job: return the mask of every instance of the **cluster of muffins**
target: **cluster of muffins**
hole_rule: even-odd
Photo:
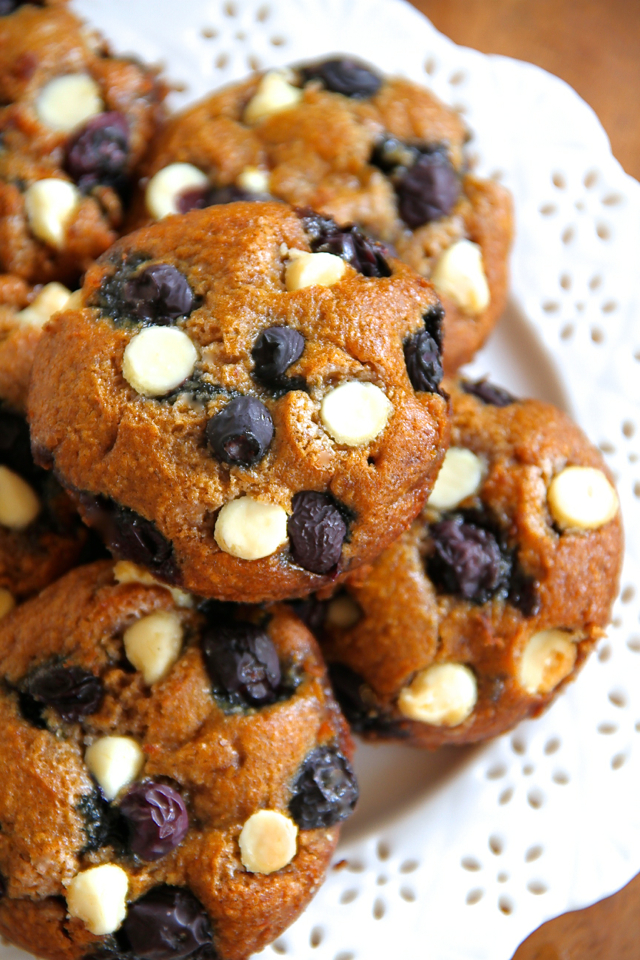
[[[566,414],[457,373],[486,339],[505,305],[512,213],[508,192],[468,170],[461,118],[424,89],[342,56],[250,77],[173,117],[164,115],[165,84],[148,66],[118,57],[59,0],[38,3],[0,3],[0,701],[4,729],[0,753],[0,934],[48,960],[182,960],[189,957],[241,960],[272,941],[299,914],[323,880],[343,822],[358,802],[351,734],[427,747],[484,740],[543,710],[578,670],[603,632],[617,588],[623,535],[616,492],[602,458]]]

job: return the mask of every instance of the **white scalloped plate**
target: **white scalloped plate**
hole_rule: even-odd
[[[628,537],[640,528],[640,330],[633,324],[640,305],[637,259],[640,251],[640,185],[623,173],[593,112],[566,84],[533,66],[455,46],[403,0],[75,0],[75,7],[111,38],[116,49],[165,63],[169,75],[186,86],[171,98],[176,108],[257,67],[274,66],[335,51],[350,52],[426,85],[462,111],[475,135],[472,146],[481,173],[497,175],[515,194],[517,222],[511,307],[492,340],[472,368],[521,393],[549,399],[568,409],[604,452],[617,475]],[[301,919],[260,956],[284,955],[294,960],[386,960],[399,952],[442,960],[509,960],[518,944],[541,922],[568,909],[586,905],[620,888],[640,867],[640,719],[639,547],[630,541],[613,626],[578,680],[544,717],[482,747],[426,754],[409,748],[360,746],[357,759],[363,801],[347,828],[327,882]],[[1,960],[12,960],[21,952],[5,947]]]

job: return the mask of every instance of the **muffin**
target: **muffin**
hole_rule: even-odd
[[[452,444],[422,517],[371,565],[360,569],[329,602],[306,603],[303,611],[319,629],[336,692],[355,730],[372,739],[402,739],[423,747],[468,743],[496,736],[526,717],[538,716],[575,675],[604,631],[617,590],[623,547],[622,528],[616,493],[601,456],[568,417],[547,403],[516,399],[488,382],[466,383],[450,386],[453,404]]]
[[[309,250],[323,224],[280,203],[234,203],[191,212],[142,229],[119,241],[88,273],[80,295],[45,327],[37,349],[29,405],[34,448],[40,465],[52,468],[117,557],[144,565],[157,577],[203,596],[232,601],[261,602],[301,595],[344,578],[348,571],[374,557],[414,520],[430,491],[446,447],[449,425],[447,400],[440,390],[441,308],[430,284],[358,232],[350,231],[353,257]]]
[[[274,939],[301,911],[322,880],[338,836],[339,822],[349,815],[357,799],[348,730],[332,697],[318,648],[304,625],[286,607],[236,609],[211,602],[199,610],[161,586],[137,581],[133,565],[106,561],[77,569],[5,618],[0,626],[0,711],[3,719],[0,860],[3,894],[0,904],[0,932],[17,945],[49,960],[131,956],[160,960],[194,955],[241,960]]]
[[[271,196],[331,217],[341,225],[356,223],[367,233],[394,247],[397,255],[434,282],[446,309],[444,363],[448,375],[473,357],[490,332],[503,309],[507,290],[507,261],[513,228],[510,193],[494,181],[477,178],[469,171],[463,148],[468,135],[459,115],[424,88],[403,78],[385,78],[372,68],[344,57],[258,75],[218,92],[170,119],[153,144],[145,162],[139,195],[134,202],[133,225],[208,204]]]

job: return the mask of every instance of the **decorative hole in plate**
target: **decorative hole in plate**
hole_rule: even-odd
[[[601,201],[603,205],[608,206],[615,206],[621,204],[623,201],[623,196],[617,193],[611,193],[604,196]]]
[[[532,894],[537,895],[542,895],[548,891],[548,887],[542,881],[536,880],[532,880],[527,884],[527,888]]]
[[[597,730],[599,734],[606,735],[611,735],[615,734],[618,730],[618,725],[614,723],[608,722],[603,722],[598,725]]]
[[[311,932],[309,940],[311,948],[317,948],[322,943],[324,932],[321,927],[314,927]]]
[[[545,798],[543,792],[538,788],[533,788],[527,795],[527,800],[530,806],[534,809],[539,809],[543,806]]]
[[[383,918],[385,914],[386,910],[386,905],[384,901],[380,898],[376,898],[373,905],[373,917],[378,920]]]
[[[488,842],[489,848],[493,854],[497,856],[502,854],[504,849],[504,842],[503,838],[497,835],[491,835]]]
[[[536,845],[531,847],[526,851],[525,856],[525,861],[528,863],[533,862],[538,859],[542,856],[544,851],[542,845]]]
[[[455,71],[449,78],[449,84],[453,86],[457,86],[463,84],[467,79],[467,74],[463,71]]]
[[[519,755],[524,755],[526,752],[526,744],[524,740],[519,736],[514,736],[511,741],[511,745],[513,752]]]
[[[610,644],[606,643],[599,649],[598,654],[598,660],[602,663],[608,662],[611,658],[612,654],[612,648]]]
[[[386,885],[389,881],[389,877],[384,874],[380,874],[376,879],[376,885],[381,886]]]
[[[575,329],[573,324],[566,324],[562,329],[560,333],[561,339],[566,340],[572,337]]]
[[[404,886],[400,888],[400,895],[402,899],[409,903],[416,902],[417,896],[412,887]]]
[[[498,799],[498,803],[501,805],[505,805],[509,803],[513,797],[514,793],[514,789],[510,787],[502,791]]]
[[[501,912],[507,916],[512,914],[514,910],[514,903],[510,898],[505,896],[501,896],[498,901],[498,907]]]
[[[554,737],[549,739],[545,745],[544,749],[545,755],[551,755],[555,753],[560,749],[561,745],[561,741],[558,737]]]
[[[625,586],[620,595],[620,599],[622,603],[628,603],[632,601],[635,596],[635,589],[633,585],[629,584]],[[625,425],[623,425],[623,432],[627,436],[633,436],[633,426],[631,423],[631,433],[625,431]]]
[[[610,691],[608,697],[609,701],[615,706],[619,708],[625,708],[628,704],[628,699],[626,693],[620,689],[615,689]]]
[[[597,170],[589,170],[585,175],[583,181],[584,185],[588,190],[594,187],[598,180],[599,175]]]
[[[491,767],[490,767],[486,774],[487,779],[493,780],[498,779],[506,775],[507,769],[504,764],[497,764]]]
[[[472,857],[464,857],[461,861],[461,865],[464,869],[469,871],[474,872],[481,870],[481,866],[480,862],[476,859]]]
[[[418,869],[420,863],[416,860],[406,860],[400,865],[399,872],[405,874],[411,873]]]
[[[594,343],[599,344],[603,343],[605,339],[605,335],[602,329],[595,326],[591,328],[591,338]]]
[[[634,436],[636,429],[635,424],[631,421],[627,420],[622,423],[622,430],[623,434],[626,438],[630,439]]]
[[[356,955],[352,952],[341,952],[335,955],[334,960],[355,960]]]
[[[267,5],[263,5],[265,6],[260,7],[256,13],[256,20],[259,22],[265,22],[270,15],[270,7]]]
[[[378,859],[382,861],[385,861],[389,859],[391,855],[391,849],[388,841],[380,840],[377,845],[376,852]]]
[[[565,273],[560,276],[559,283],[562,289],[567,290],[567,291],[571,289],[572,279],[570,275]]]
[[[626,762],[628,758],[625,753],[618,753],[612,758],[611,762],[611,766],[613,770],[617,770],[621,768]]]
[[[484,890],[480,888],[476,888],[470,891],[469,891],[466,897],[466,903],[469,905],[474,905],[479,902],[482,898],[484,894]]]
[[[561,237],[562,242],[566,245],[570,244],[574,238],[575,232],[573,227],[569,226],[562,232]]]
[[[522,769],[523,776],[529,776],[533,774],[535,770],[534,764],[525,764]]]
[[[567,785],[570,781],[569,775],[566,771],[562,770],[556,770],[552,775],[552,781],[559,785]]]
[[[553,215],[559,211],[556,205],[551,203],[548,203],[543,205],[539,208],[539,212],[544,216],[549,216]]]
[[[560,308],[560,304],[556,301],[545,301],[542,305],[543,310],[547,313],[551,313],[558,312]]]
[[[599,275],[594,275],[590,280],[588,285],[590,290],[593,291],[597,290],[602,284],[602,277]]]
[[[627,645],[628,649],[635,653],[640,653],[640,636],[631,636],[627,641]],[[640,496],[640,492],[636,495]]]
[[[564,176],[561,172],[555,171],[552,175],[551,179],[554,186],[559,189],[566,189],[566,180]]]
[[[598,237],[603,241],[607,241],[611,239],[611,230],[608,224],[601,222],[596,225],[596,232]]]
[[[434,76],[438,68],[437,62],[434,57],[429,57],[424,64],[424,69],[426,73],[430,76]]]
[[[349,904],[353,902],[358,896],[359,890],[352,888],[345,891],[341,894],[339,902],[343,905]]]
[[[282,940],[277,940],[271,945],[274,952],[280,955],[284,955],[288,953],[288,948],[286,942]]]

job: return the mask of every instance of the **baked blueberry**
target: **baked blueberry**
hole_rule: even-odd
[[[251,466],[263,459],[272,441],[274,433],[273,421],[269,412],[263,403],[254,397],[241,396],[233,399],[207,422],[206,433],[208,444],[216,458],[231,465]]]
[[[347,526],[342,513],[329,495],[314,491],[303,491],[295,495],[292,502],[292,514],[288,521],[288,532],[293,560],[311,572],[322,574],[336,566],[341,556],[343,542],[347,534]]]
[[[405,361],[409,378],[414,389],[418,391],[438,392],[443,375],[440,350],[436,341],[425,329],[405,339],[404,347]]]
[[[123,298],[126,310],[131,317],[150,323],[163,325],[174,323],[178,318],[188,316],[194,307],[194,297],[186,277],[173,265],[165,263],[157,263],[143,268],[132,278],[125,282],[123,289]]]
[[[466,523],[460,514],[431,525],[430,533],[435,551],[428,561],[429,575],[433,582],[445,592],[456,594],[482,604],[507,586],[511,569],[510,559],[502,552],[494,533],[474,523]]]
[[[252,351],[252,356],[254,363],[254,373],[257,379],[267,384],[274,384],[279,385],[285,377],[287,369],[300,358],[303,352],[305,343],[304,337],[296,330],[290,327],[280,326],[274,326],[263,331],[257,338]]]
[[[506,389],[491,383],[485,378],[476,381],[472,381],[464,379],[460,380],[460,386],[465,393],[473,395],[481,399],[484,403],[498,407],[504,407],[516,402],[516,398]]]
[[[121,189],[124,185],[129,152],[129,126],[126,118],[121,112],[111,111],[92,117],[72,138],[67,145],[65,166],[67,171],[82,190],[88,192],[95,186],[102,185]]]
[[[413,165],[403,174],[396,184],[399,212],[402,219],[411,229],[415,229],[427,223],[448,215],[453,208],[460,194],[460,182],[458,174],[445,153],[439,150],[420,154]]]
[[[39,704],[45,707],[52,707],[61,718],[68,722],[75,722],[99,710],[104,697],[104,689],[101,679],[92,673],[77,666],[54,665],[42,667],[29,677],[25,685],[25,692]]]
[[[306,209],[299,212],[313,252],[329,253],[340,257],[365,276],[370,277],[386,277],[391,275],[391,269],[385,256],[386,251],[382,244],[366,236],[359,227],[354,225],[340,226],[331,218],[317,214]]]
[[[359,794],[356,778],[350,763],[334,746],[324,746],[316,749],[307,757],[293,787],[293,794],[289,807],[292,816],[301,829],[315,829],[332,826],[349,816],[355,807]]]
[[[364,99],[374,96],[382,85],[382,78],[369,68],[350,58],[336,58],[319,62],[303,68],[301,72],[305,82],[312,80],[320,80],[325,88],[333,92],[356,99]]]
[[[232,622],[226,623],[210,624],[203,634],[202,649],[204,660],[215,689],[222,689],[224,695],[231,698],[232,702],[259,706],[274,702],[278,696],[281,680],[281,668],[276,650],[267,632],[262,628],[249,623]]]
[[[145,861],[154,861],[164,856],[183,842],[189,828],[189,819],[186,804],[180,792],[169,784],[147,780],[134,785],[126,794],[120,804],[120,810],[130,829],[130,851]]]
[[[234,185],[228,185],[223,187],[204,187],[185,190],[179,195],[176,204],[179,213],[185,213],[194,209],[203,209],[210,206],[238,202],[264,201],[270,199],[270,194],[251,192]]]
[[[215,953],[211,947],[212,935],[211,922],[201,903],[187,888],[163,885],[153,888],[137,900],[130,904],[118,938],[124,945],[126,950],[142,960],[182,960],[207,947],[207,956],[214,959]]]

